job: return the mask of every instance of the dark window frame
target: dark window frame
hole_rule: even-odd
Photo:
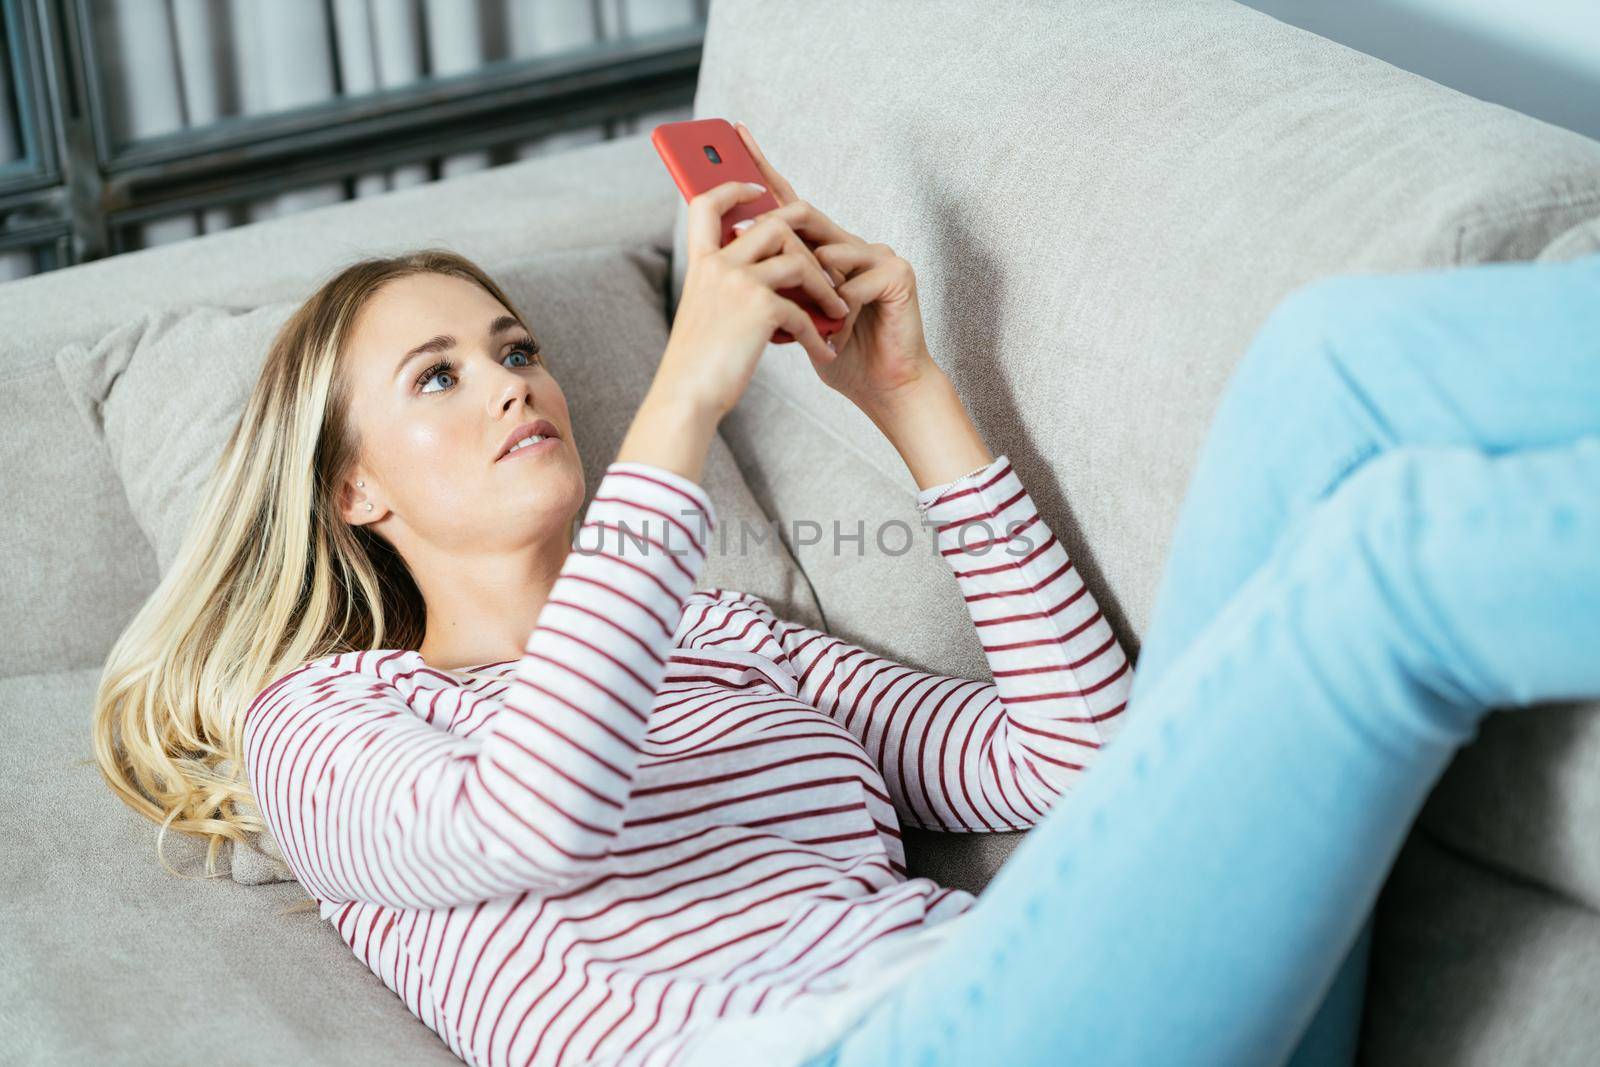
[[[603,126],[609,137],[614,123],[645,112],[692,105],[704,40],[705,2],[696,3],[698,23],[652,35],[614,39],[558,55],[494,62],[471,72],[357,96],[337,97],[310,107],[246,116],[120,145],[114,142],[90,32],[91,0],[0,0],[12,63],[15,97],[26,156],[0,168],[0,252],[33,249],[42,271],[133,250],[130,232],[143,222],[208,208],[238,204],[402,165],[529,141],[564,130]]]

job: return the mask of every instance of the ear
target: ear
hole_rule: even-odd
[[[357,471],[349,476],[341,486],[339,494],[339,511],[345,522],[351,525],[360,526],[382,517],[387,512],[378,504],[370,475]]]

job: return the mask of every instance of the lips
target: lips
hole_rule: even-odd
[[[494,461],[504,458],[520,441],[537,434],[549,438],[555,438],[559,437],[554,426],[549,420],[542,418],[520,425],[512,431],[501,447]]]

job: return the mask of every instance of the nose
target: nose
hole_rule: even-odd
[[[534,391],[525,376],[507,368],[500,367],[504,377],[499,388],[491,393],[494,404],[493,414],[502,414],[509,409],[519,407],[531,400]]]

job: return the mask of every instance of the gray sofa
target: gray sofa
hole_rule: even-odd
[[[1222,0],[994,5],[944,2],[734,4],[712,4],[695,114],[745,120],[799,191],[849,230],[892,247],[916,266],[932,352],[960,389],[993,451],[1008,453],[1131,649],[1137,649],[1191,462],[1230,369],[1271,306],[1315,277],[1571,255],[1600,247],[1600,144],[1454,92]],[[27,1063],[450,1063],[454,1058],[313,914],[281,915],[299,886],[260,878],[244,850],[216,881],[174,877],[155,860],[156,829],[120,805],[89,761],[89,706],[108,648],[156,583],[193,493],[162,490],[196,474],[171,468],[173,449],[200,446],[235,413],[264,329],[330,271],[362,254],[443,243],[514,279],[568,389],[592,491],[663,342],[683,277],[683,206],[644,134],[0,285],[0,461],[5,479],[0,597],[9,638],[0,651],[0,800],[9,854],[0,877],[0,1057]],[[1600,1063],[1600,721],[1590,706],[1492,718],[1446,774],[1414,828],[1380,901],[1362,1050],[1373,1065]],[[782,611],[922,668],[987,677],[954,582],[925,554],[833,543],[828,524],[914,522],[912,479],[865,418],[815,381],[797,346],[770,349],[746,397],[725,422],[705,482],[728,517],[775,521],[791,536],[756,553],[714,552],[701,585],[748,588]],[[978,891],[1017,840],[1015,835],[909,835],[914,871]],[[201,850],[169,835],[165,853],[181,873],[199,874]]]

